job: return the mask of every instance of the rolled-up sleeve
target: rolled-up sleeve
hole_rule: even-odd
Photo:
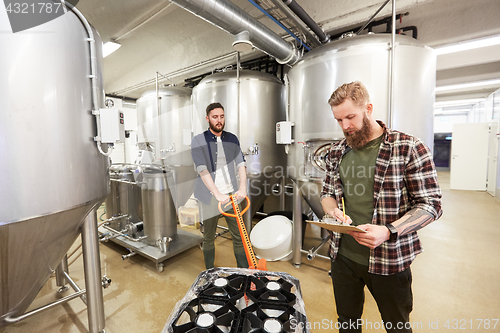
[[[200,140],[200,136],[195,136],[192,141],[191,144],[191,153],[196,171],[199,175],[203,170],[207,170],[207,164],[203,149],[204,149],[204,144],[206,147],[206,142],[200,142],[205,140]]]
[[[434,219],[438,219],[442,215],[441,200],[442,194],[438,183],[437,174],[430,150],[423,142],[417,140],[410,153],[410,159],[406,167],[405,174],[405,179],[409,194],[410,203],[413,208],[421,208],[434,216]]]

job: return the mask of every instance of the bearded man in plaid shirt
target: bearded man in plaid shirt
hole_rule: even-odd
[[[334,116],[343,131],[346,138],[333,145],[326,159],[327,172],[321,195],[321,203],[325,212],[341,222],[355,225],[366,232],[350,232],[346,234],[332,233],[333,242],[330,250],[332,279],[338,317],[340,332],[361,332],[361,318],[364,302],[364,289],[366,285],[377,303],[385,328],[389,332],[412,332],[409,317],[413,304],[411,285],[412,279],[410,265],[422,248],[417,231],[439,218],[441,214],[441,193],[434,164],[430,150],[419,138],[387,128],[382,122],[375,120],[367,89],[359,81],[341,85],[332,95],[329,101]],[[346,204],[342,208],[342,198]]]

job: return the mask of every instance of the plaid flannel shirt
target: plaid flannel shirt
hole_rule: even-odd
[[[442,215],[441,204],[441,192],[437,179],[437,175],[430,150],[421,140],[410,135],[389,129],[382,122],[377,121],[384,129],[384,137],[381,143],[376,163],[374,178],[374,208],[372,224],[385,225],[396,221],[413,208],[419,208],[429,212],[436,220]],[[369,267],[369,273],[383,275],[389,275],[402,271],[407,268],[418,254],[422,252],[422,247],[416,231],[400,236],[395,241],[386,241],[376,248],[370,250]],[[344,138],[333,146],[326,159],[326,177],[323,182],[321,197],[334,197],[342,210],[340,203],[343,193],[343,187],[340,179],[339,168],[343,155],[350,150]],[[332,260],[336,259],[340,243],[341,233],[331,232],[331,236],[333,240],[330,250]]]

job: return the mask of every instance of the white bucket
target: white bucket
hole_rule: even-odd
[[[252,230],[250,234],[250,239],[257,257],[266,259],[268,261],[274,261],[281,260],[286,261],[291,259],[292,255],[292,222],[284,216],[277,215],[265,218],[258,223]]]

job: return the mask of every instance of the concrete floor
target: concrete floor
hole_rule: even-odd
[[[411,317],[415,332],[438,332],[459,329],[467,331],[487,332],[500,329],[500,282],[500,203],[485,192],[453,191],[449,189],[449,172],[439,172],[439,179],[443,192],[443,206],[444,214],[441,219],[419,232],[425,249],[424,253],[419,255],[412,266],[413,276],[414,310]],[[112,279],[112,285],[104,291],[106,322],[106,333],[136,332],[161,332],[173,307],[185,294],[200,272],[204,269],[202,253],[198,246],[165,261],[165,268],[162,274],[158,272],[154,263],[138,255],[124,261],[121,257],[127,250],[110,242],[100,246],[102,273]],[[328,275],[329,261],[319,258],[308,262],[304,254],[301,268],[294,268],[290,262],[268,262],[268,270],[286,272],[300,279],[306,311],[312,332],[332,332],[336,318],[331,281]],[[85,306],[78,298],[16,324],[0,329],[2,333],[35,332],[54,333],[88,332],[87,312]],[[375,302],[368,291],[363,318],[365,322],[364,332],[384,332]],[[231,241],[220,236],[216,241],[217,250],[216,265],[220,267],[235,266]],[[43,288],[31,308],[36,308],[60,297],[56,292],[55,279],[51,278]],[[82,257],[70,266],[70,274],[80,286],[84,288]],[[306,249],[318,244],[320,237],[319,229],[308,227],[306,235]]]

